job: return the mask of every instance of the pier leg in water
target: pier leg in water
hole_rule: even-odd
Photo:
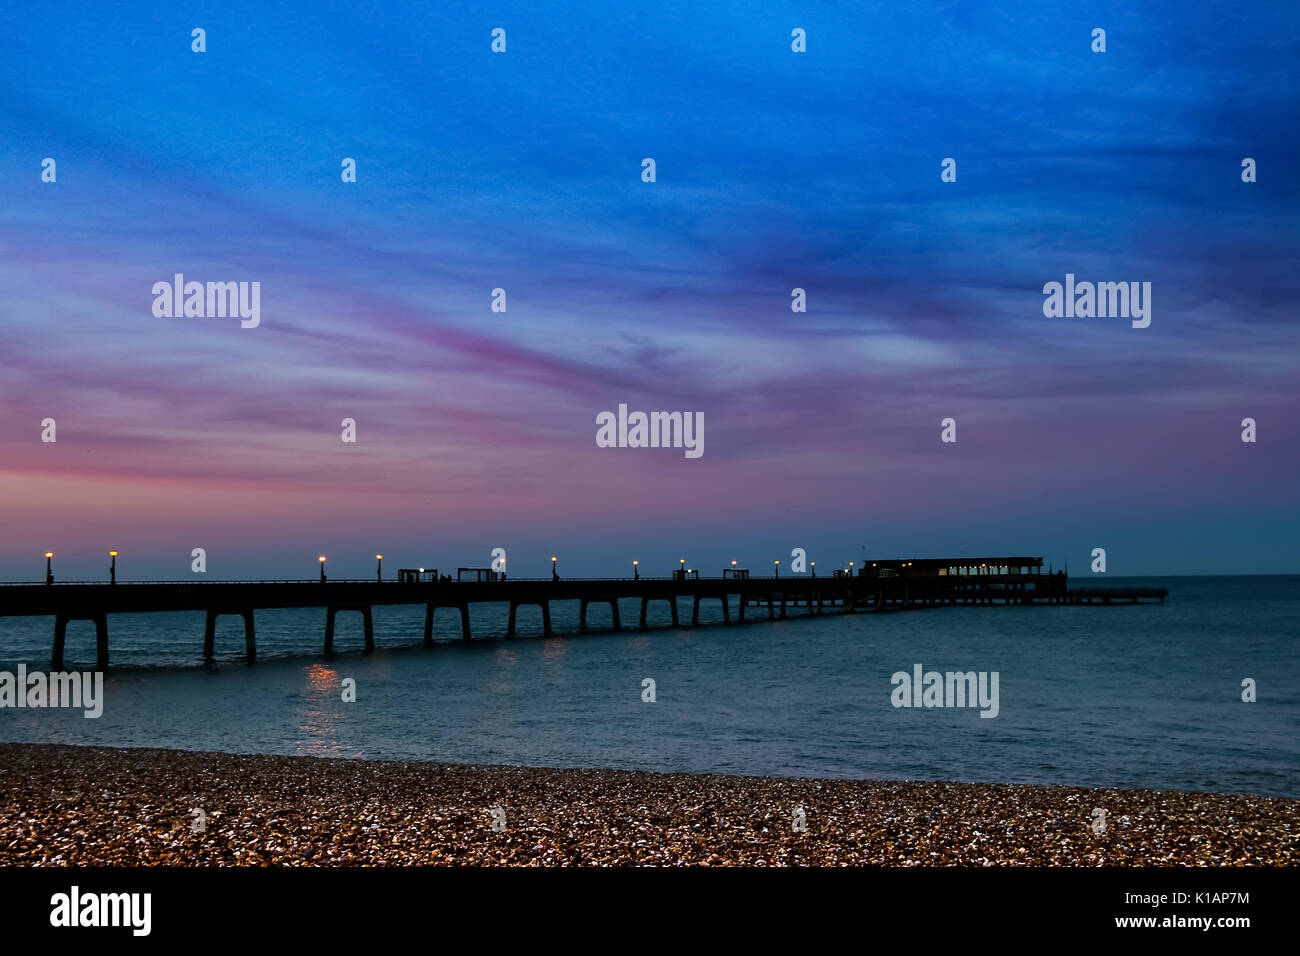
[[[462,633],[463,640],[467,642],[471,640],[471,625],[470,621],[469,608],[467,603],[463,603],[458,607],[461,613]]]
[[[619,605],[617,599],[589,598],[582,598],[580,606],[580,627],[582,631],[587,631],[587,608],[592,603],[608,603],[611,610],[612,628],[616,630],[621,628]]]
[[[54,638],[51,657],[51,670],[62,670],[65,640],[68,618],[63,615],[56,615]]]
[[[99,670],[107,669],[109,662],[108,631],[105,611],[91,614],[56,614],[54,642],[52,647],[51,662],[52,669],[57,670],[62,669],[67,625],[68,621],[74,619],[91,620],[95,623],[96,631],[97,666]]]
[[[545,636],[553,636],[550,614],[549,600],[543,601],[511,601],[510,606],[508,620],[507,637],[515,637],[515,631],[517,608],[522,604],[536,605],[541,609]],[[463,620],[466,634],[468,636],[468,614]]]
[[[668,602],[670,607],[672,627],[679,627],[678,600],[678,596],[674,596],[662,598],[654,598],[654,600],[664,600]],[[651,598],[643,596],[641,600],[640,627],[646,628],[646,617],[647,607]]]
[[[373,618],[371,606],[367,605],[359,606],[332,606],[327,608],[327,614],[324,649],[326,653],[331,653],[333,649],[335,618],[338,611],[357,611],[362,615],[365,644],[365,649],[368,653],[374,650]]]
[[[208,609],[206,613],[204,636],[203,653],[205,660],[210,661],[214,658],[215,625],[217,614],[216,610]]]
[[[692,625],[698,625],[699,611],[701,596],[695,594],[693,602]],[[724,594],[720,596],[722,607],[724,622],[730,624],[730,619],[728,601],[728,595]],[[674,615],[674,627],[677,623],[675,613]]]
[[[243,618],[245,629],[246,661],[253,662],[256,658],[256,646],[254,620],[254,613],[252,609],[223,611],[209,608],[206,612],[204,634],[204,659],[210,662],[214,659],[215,627],[217,618],[223,614],[238,614]]]
[[[106,613],[101,612],[94,617],[96,629],[97,657],[97,665],[100,671],[107,670],[109,662],[108,632],[106,618]]]
[[[424,644],[432,647],[433,643],[432,629],[433,625],[434,605],[431,603],[426,604],[426,611],[424,625]]]

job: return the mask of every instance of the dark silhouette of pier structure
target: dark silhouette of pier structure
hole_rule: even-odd
[[[691,625],[698,625],[701,602],[720,602],[724,623],[737,623],[746,621],[746,607],[765,609],[767,619],[784,618],[792,607],[815,617],[829,608],[843,613],[876,612],[959,605],[1004,605],[1165,602],[1165,588],[1069,590],[1064,573],[1043,573],[1041,557],[877,561],[835,571],[831,576],[797,575],[751,577],[746,569],[728,568],[719,577],[701,577],[695,570],[675,569],[670,577],[647,577],[637,569],[633,578],[545,579],[515,579],[488,569],[460,568],[455,579],[434,569],[401,569],[395,579],[321,580],[76,582],[17,583],[0,585],[0,616],[53,616],[52,666],[62,667],[67,623],[75,619],[95,622],[98,668],[109,666],[108,614],[189,611],[205,611],[204,657],[214,657],[215,623],[220,615],[238,615],[244,620],[246,659],[256,659],[255,610],[318,607],[325,609],[324,650],[333,650],[335,617],[341,612],[361,613],[366,651],[374,649],[372,607],[386,605],[425,605],[424,643],[432,646],[435,611],[448,608],[459,613],[463,640],[471,640],[470,605],[486,603],[509,604],[507,636],[514,637],[517,608],[540,606],[545,635],[552,635],[550,608],[554,601],[578,601],[580,628],[586,630],[589,605],[610,605],[614,629],[621,628],[619,600],[640,600],[640,626],[644,627],[651,602],[668,601],[673,627],[679,627],[679,601],[691,600]]]

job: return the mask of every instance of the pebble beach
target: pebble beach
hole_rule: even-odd
[[[830,780],[398,762],[33,744],[0,744],[0,866],[54,865],[405,866],[414,865],[901,866],[1296,865],[1300,860],[1300,800],[1237,795],[998,784]]]

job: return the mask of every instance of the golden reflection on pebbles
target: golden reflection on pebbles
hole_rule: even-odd
[[[0,865],[49,864],[110,865],[170,864],[273,865],[569,864],[730,865],[1193,865],[1298,864],[1300,800],[1212,794],[979,784],[811,780],[590,770],[557,770],[57,746],[0,744]],[[507,811],[505,832],[493,832],[491,809],[499,804]],[[807,833],[794,832],[790,823],[796,805],[805,807]],[[1105,832],[1093,833],[1094,807],[1106,810]],[[195,807],[207,814],[203,832],[192,832]]]

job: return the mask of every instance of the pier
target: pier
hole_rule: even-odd
[[[720,603],[725,624],[745,622],[747,608],[758,618],[772,620],[796,613],[813,617],[826,613],[868,613],[954,606],[1165,602],[1165,588],[1068,589],[1066,575],[1043,573],[1040,557],[879,561],[835,571],[831,576],[750,577],[747,571],[728,569],[715,579],[682,569],[664,577],[561,579],[512,579],[484,569],[460,569],[456,579],[426,570],[399,572],[397,579],[320,580],[78,582],[12,583],[0,584],[0,616],[45,616],[55,618],[51,658],[54,669],[62,667],[67,624],[75,619],[95,622],[97,663],[101,670],[109,664],[108,614],[204,611],[203,655],[213,659],[217,617],[237,614],[244,622],[246,660],[256,660],[255,615],[256,610],[318,607],[325,610],[323,650],[332,651],[335,619],[341,611],[361,614],[366,651],[374,649],[372,608],[387,605],[424,605],[424,643],[433,645],[434,612],[452,610],[459,615],[463,640],[471,640],[470,606],[485,603],[508,604],[508,636],[514,636],[517,609],[531,605],[541,608],[544,633],[551,636],[551,602],[578,601],[580,628],[586,629],[589,605],[609,605],[614,629],[621,628],[619,600],[640,600],[640,627],[652,602],[669,602],[673,627],[680,627],[679,602],[690,600],[692,626],[698,624],[701,604]]]

